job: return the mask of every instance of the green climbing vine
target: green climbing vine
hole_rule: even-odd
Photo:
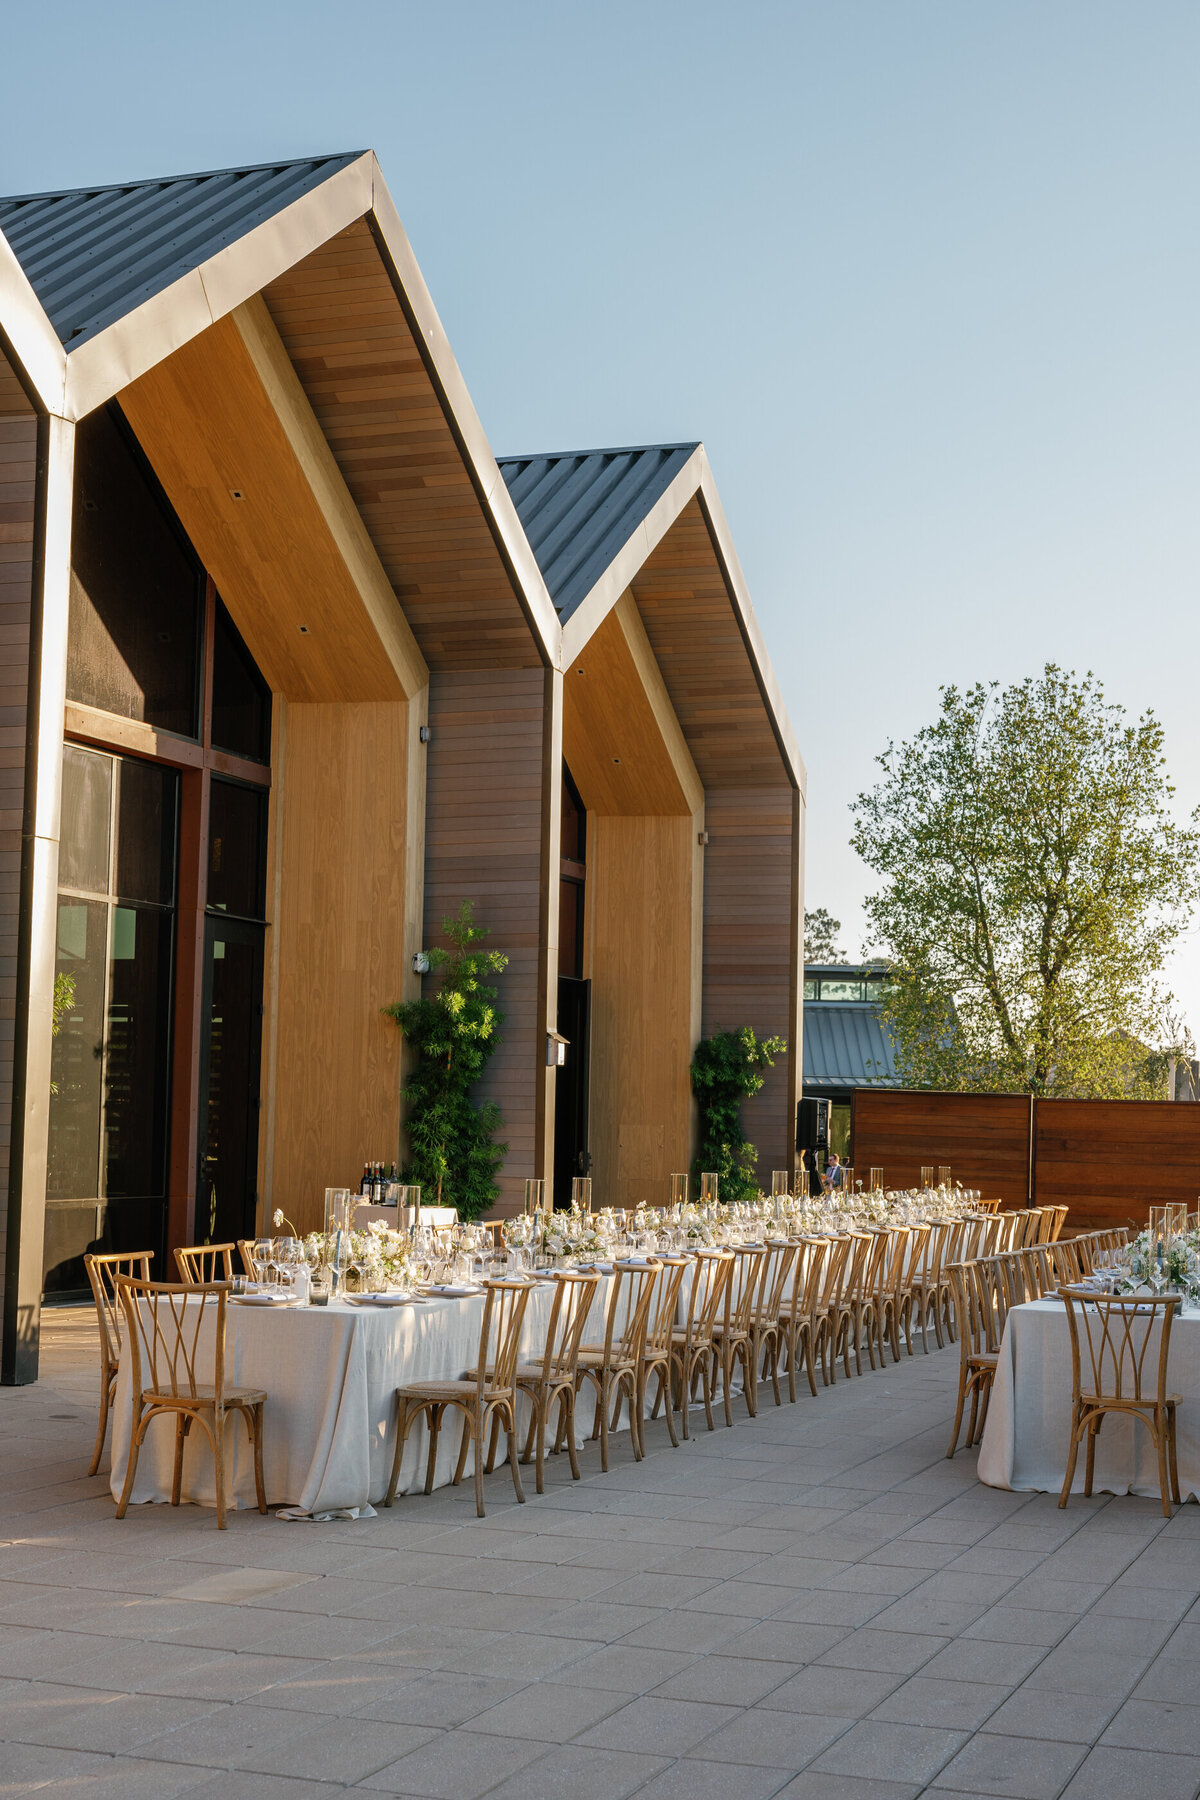
[[[775,1057],[787,1051],[786,1041],[775,1036],[758,1040],[749,1025],[737,1031],[718,1031],[698,1044],[691,1066],[692,1087],[700,1106],[699,1152],[693,1172],[709,1171],[719,1174],[721,1200],[736,1201],[752,1199],[758,1191],[756,1148],[748,1139],[741,1120],[741,1101],[759,1092],[765,1083],[764,1069],[773,1066]]]
[[[497,990],[485,977],[503,972],[509,960],[503,952],[478,948],[490,930],[474,922],[474,903],[464,902],[457,916],[443,919],[443,929],[453,948],[428,951],[430,969],[443,971],[440,987],[432,997],[391,1004],[382,1010],[396,1022],[416,1057],[404,1094],[408,1107],[408,1131],[411,1153],[406,1179],[421,1186],[427,1203],[455,1206],[461,1219],[474,1219],[484,1214],[499,1196],[495,1177],[509,1146],[494,1140],[504,1120],[494,1101],[475,1102],[470,1094],[497,1048],[504,1015],[496,1007]]]

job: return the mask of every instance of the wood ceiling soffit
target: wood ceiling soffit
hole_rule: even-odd
[[[608,616],[564,676],[564,757],[588,810],[604,815],[657,816],[691,814],[703,807],[703,790],[632,602],[627,595]]]
[[[631,591],[674,710],[705,788],[791,784],[770,717],[698,496],[693,497],[631,583]]]
[[[333,489],[311,437],[278,380],[274,396],[285,407],[282,417],[264,385],[238,320],[231,315],[212,326],[124,390],[118,397],[143,448],[272,688],[295,701],[401,700],[421,670],[396,607],[386,641],[381,641],[377,622],[386,609],[380,573],[368,604],[345,554],[353,555],[360,577],[367,579],[362,542],[355,544],[345,490]]]
[[[544,661],[452,429],[368,225],[360,220],[274,282],[263,292],[269,311],[429,667],[535,667]]]
[[[34,409],[12,364],[0,350],[0,417],[27,417],[33,415]]]

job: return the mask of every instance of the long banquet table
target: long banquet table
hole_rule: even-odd
[[[1065,1475],[1071,1412],[1072,1372],[1069,1330],[1063,1301],[1050,1297],[1013,1308],[1008,1315],[979,1455],[979,1480],[994,1487],[1059,1493]],[[1192,1310],[1177,1315],[1172,1329],[1168,1389],[1183,1396],[1177,1417],[1177,1446],[1180,1488],[1183,1498],[1200,1497],[1200,1313]],[[1125,1416],[1108,1415],[1097,1438],[1093,1491],[1159,1496],[1158,1460],[1148,1431]],[[1071,1492],[1083,1492],[1085,1459],[1081,1451]],[[1157,1351],[1152,1343],[1146,1367],[1156,1367]]]
[[[390,1308],[333,1301],[327,1307],[228,1305],[226,1341],[226,1385],[266,1390],[264,1468],[268,1503],[311,1513],[360,1508],[382,1499],[394,1455],[397,1386],[416,1381],[458,1379],[477,1355],[484,1302],[483,1293],[453,1298],[428,1296],[420,1303]],[[140,1453],[132,1500],[137,1503],[170,1499],[175,1433],[175,1418],[166,1415],[151,1423]],[[127,1466],[133,1415],[131,1357],[122,1356],[114,1408],[110,1487],[115,1498],[121,1495]],[[232,1505],[255,1507],[253,1463],[243,1422],[235,1417],[226,1427],[227,1483]],[[182,1498],[215,1505],[214,1463],[203,1432],[192,1431],[185,1454]],[[523,1354],[544,1343],[554,1291],[549,1283],[538,1283],[531,1288],[523,1331]],[[401,1469],[401,1493],[424,1484],[428,1439],[424,1426],[411,1432]],[[461,1433],[451,1419],[439,1443],[435,1484],[451,1481]]]

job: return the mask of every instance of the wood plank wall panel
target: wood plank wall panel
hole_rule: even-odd
[[[709,785],[756,787],[788,778],[698,497],[692,499],[631,583],[631,590],[702,782]]]
[[[5,1276],[11,1137],[22,824],[24,807],[25,755],[37,460],[37,422],[9,364],[0,354],[0,1287]]]
[[[1035,1191],[1038,1204],[1068,1204],[1072,1229],[1145,1223],[1150,1205],[1184,1201],[1194,1213],[1200,1193],[1200,1106],[1193,1103],[1052,1100],[1037,1101],[1035,1139]]]
[[[917,1186],[922,1164],[949,1164],[953,1180],[980,1190],[985,1198],[1000,1197],[1006,1205],[1025,1206],[1028,1196],[1030,1101],[1028,1096],[861,1090],[854,1095],[852,1119],[852,1153],[856,1173],[866,1182],[868,1167],[882,1167],[887,1186]]]
[[[779,1035],[797,1049],[793,995],[793,916],[801,903],[794,868],[793,788],[776,785],[750,789],[742,787],[707,789],[705,820],[710,840],[704,854],[703,1035],[750,1025],[759,1037]],[[758,1168],[768,1186],[771,1169],[791,1168],[794,1139],[793,1072],[788,1057],[780,1057],[769,1072],[762,1092],[743,1107],[743,1124],[759,1151]]]
[[[501,1210],[520,1210],[524,1180],[536,1171],[536,1081],[544,1065],[544,1016],[539,994],[539,939],[542,915],[543,737],[546,681],[541,669],[434,672],[430,680],[424,917],[426,944],[443,943],[442,917],[456,913],[464,899],[476,901],[475,919],[491,928],[490,947],[506,952],[510,963],[497,982],[504,1021],[501,1046],[479,1085],[478,1097],[495,1099],[505,1118],[500,1137],[510,1145],[501,1178]]]
[[[404,914],[408,704],[363,702],[352,704],[292,704],[288,707],[284,759],[272,800],[281,807],[279,914],[273,923],[279,965],[274,1024],[275,1061],[272,1180],[266,1211],[279,1205],[302,1231],[321,1227],[324,1186],[356,1184],[364,1159],[396,1158],[399,1146],[401,1037],[379,1008],[403,995],[405,948]]]
[[[468,471],[370,229],[359,220],[264,290],[264,297],[425,657],[432,666],[528,667],[539,662],[532,635]]]
[[[692,1051],[692,945],[693,823],[691,816],[627,817],[592,815],[588,851],[588,928],[592,993],[589,1139],[596,1204],[664,1204],[669,1197],[669,1175],[690,1167],[692,1107],[688,1070]]]

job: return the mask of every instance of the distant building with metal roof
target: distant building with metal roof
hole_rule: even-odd
[[[700,445],[693,442],[498,459],[499,466],[561,621],[566,622]]]
[[[805,966],[803,1093],[848,1102],[854,1090],[866,1087],[897,1087],[902,1085],[896,1067],[894,1042],[881,1017],[881,989],[887,972],[878,965],[810,965]]]

